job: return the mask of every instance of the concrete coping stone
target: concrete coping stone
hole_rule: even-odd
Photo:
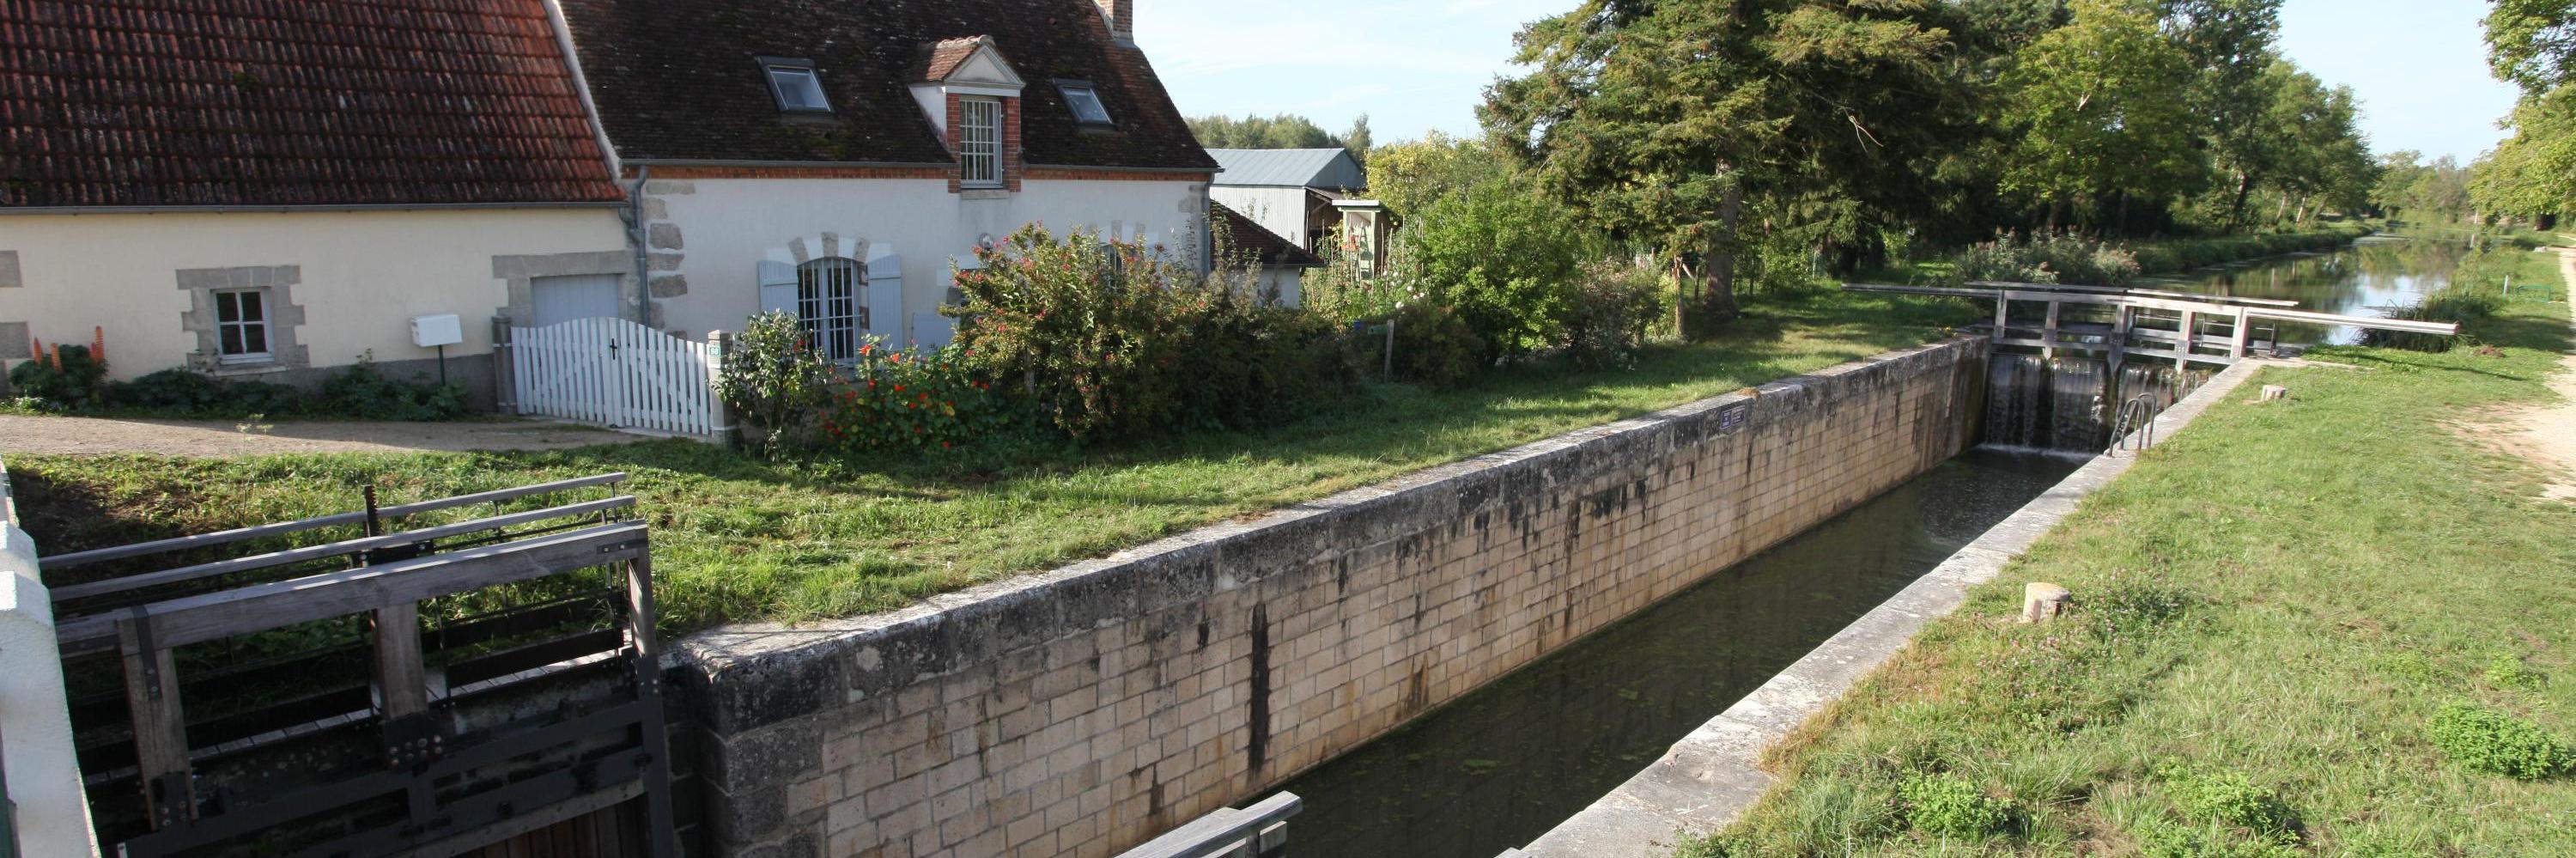
[[[1766,415],[1822,401],[1852,376],[1872,373],[1903,380],[1948,368],[1947,351],[1985,347],[1983,336],[1958,336],[1760,385],[1752,395],[1735,391],[1398,476],[1243,520],[1220,522],[1044,572],[1020,574],[942,594],[896,610],[810,623],[744,622],[700,632],[676,641],[667,664],[694,690],[693,703],[716,733],[733,734],[853,702],[1015,652],[1186,605],[1214,592],[1255,584],[1265,575],[1332,561],[1353,546],[1378,545],[1403,536],[1407,523],[1505,510],[1531,490],[1581,482],[1616,468],[1637,450],[1672,450],[1742,431],[1725,425],[1736,406],[1745,406],[1751,422],[1764,422]]]
[[[1905,648],[1924,625],[1964,606],[1969,588],[1990,581],[2077,508],[2081,500],[2127,471],[2137,459],[2127,454],[2096,457],[1885,602],[1844,629],[1675,745],[1672,751],[1599,800],[1513,854],[1522,858],[1666,858],[1686,837],[1704,835],[1734,822],[1776,784],[1774,777],[1759,766],[1763,750],[1809,720]],[[2154,420],[2154,438],[2168,439],[2270,362],[2240,360]],[[1674,784],[1703,783],[1700,791],[1675,791]]]

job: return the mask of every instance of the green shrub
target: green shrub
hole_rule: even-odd
[[[2297,858],[2306,854],[2293,843],[2270,837],[2238,837],[2223,829],[2213,826],[2197,827],[2182,825],[2160,817],[2131,832],[2138,842],[2139,853],[2147,858]]]
[[[1355,389],[1358,374],[1346,356],[1341,327],[1318,312],[1276,305],[1245,287],[1251,272],[1224,267],[1208,277],[1135,245],[1102,243],[1091,233],[1077,233],[1060,242],[1041,226],[1031,225],[997,249],[978,251],[985,267],[957,275],[966,303],[946,311],[961,318],[958,339],[986,379],[1020,388],[1043,419],[1079,442],[1216,427],[1255,428],[1306,414]]]
[[[2523,691],[2540,691],[2546,684],[2546,676],[2527,666],[2520,658],[2508,653],[2499,653],[2492,657],[2482,675],[2488,683],[2499,688]]]
[[[1972,782],[1953,774],[1918,773],[1910,773],[1898,786],[1898,797],[1909,825],[1924,833],[1976,838],[2002,833],[2012,822],[2013,804],[1986,795]]]
[[[2105,286],[2127,286],[2142,271],[2137,257],[2127,249],[2069,231],[2028,236],[2000,235],[1993,241],[1973,245],[1954,258],[1956,282],[1984,281]]]
[[[808,343],[805,333],[792,313],[770,312],[752,317],[730,341],[715,389],[736,417],[745,441],[771,456],[782,453],[811,410],[822,403],[833,379],[830,363]]]
[[[100,404],[102,386],[108,371],[107,363],[94,357],[90,347],[74,345],[57,345],[50,353],[12,368],[8,375],[10,383],[19,396],[36,400],[49,410],[65,411],[95,408]]]
[[[1598,245],[1567,208],[1518,183],[1494,180],[1457,191],[1412,216],[1398,240],[1405,253],[1401,272],[1425,298],[1449,305],[1497,355],[1503,357],[1522,355],[1562,343],[1562,325],[1569,309],[1571,288],[1584,259],[1597,255]]]
[[[1661,278],[1654,272],[1613,257],[1586,264],[1575,278],[1562,323],[1565,351],[1576,365],[1590,369],[1632,366],[1660,312]]]
[[[2430,721],[2428,733],[2434,745],[2448,758],[2470,770],[2528,780],[2544,778],[2576,768],[2576,750],[2534,723],[2499,712],[2464,703],[2446,704]]]
[[[102,391],[102,400],[110,408],[173,413],[212,418],[243,418],[255,415],[282,416],[310,411],[305,394],[291,386],[255,381],[223,381],[187,369],[173,368],[144,375],[130,382],[110,382]]]
[[[2421,298],[2411,305],[2395,308],[2387,312],[2389,318],[2422,321],[2449,322],[2466,326],[2492,317],[2504,307],[2501,297],[2481,289],[2472,289],[2454,285]],[[2431,334],[2373,329],[2364,331],[2362,345],[2437,353],[2451,350],[2462,337]]]
[[[1449,306],[1425,301],[1405,305],[1393,314],[1395,349],[1394,368],[1399,377],[1439,388],[1457,388],[1465,385],[1490,366],[1490,349],[1469,325]]]
[[[2288,835],[2298,824],[2297,814],[2271,789],[2258,785],[2245,773],[2229,769],[2169,763],[2158,767],[2157,773],[2180,811],[2188,819],[2242,828],[2266,835]]]
[[[860,347],[857,361],[826,399],[818,425],[823,443],[844,452],[909,451],[953,448],[1016,428],[1009,396],[973,374],[962,346],[920,352],[890,351],[874,340]]]
[[[432,421],[458,418],[470,412],[466,393],[461,385],[429,382],[425,379],[407,382],[388,378],[375,368],[371,355],[362,355],[360,360],[324,381],[316,413],[344,417],[400,421]]]

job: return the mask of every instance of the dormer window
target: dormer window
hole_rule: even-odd
[[[997,98],[971,97],[959,99],[961,127],[958,137],[962,184],[967,187],[992,188],[1004,186],[1001,162],[1002,144],[1003,103]]]
[[[788,113],[813,114],[828,114],[833,111],[822,89],[814,64],[811,60],[763,57],[760,61],[780,109]]]
[[[1085,126],[1112,127],[1114,124],[1096,90],[1091,84],[1083,82],[1058,82],[1058,88],[1078,123]]]

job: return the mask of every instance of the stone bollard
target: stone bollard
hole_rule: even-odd
[[[2072,595],[2067,588],[2053,583],[2033,582],[2026,585],[2023,612],[2023,623],[2042,623],[2060,616]]]
[[[2266,402],[2286,399],[2290,393],[2286,387],[2277,385],[2266,385],[2261,388],[2260,400]]]

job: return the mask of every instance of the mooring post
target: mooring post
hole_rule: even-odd
[[[2194,351],[2196,343],[2197,313],[2193,310],[2182,310],[2180,332],[2181,337],[2176,358],[2176,370],[2188,369],[2188,361]]]
[[[2055,356],[2055,346],[2059,338],[2060,318],[2062,302],[2052,299],[2047,306],[2046,326],[2043,335],[2043,360],[2053,360]]]

